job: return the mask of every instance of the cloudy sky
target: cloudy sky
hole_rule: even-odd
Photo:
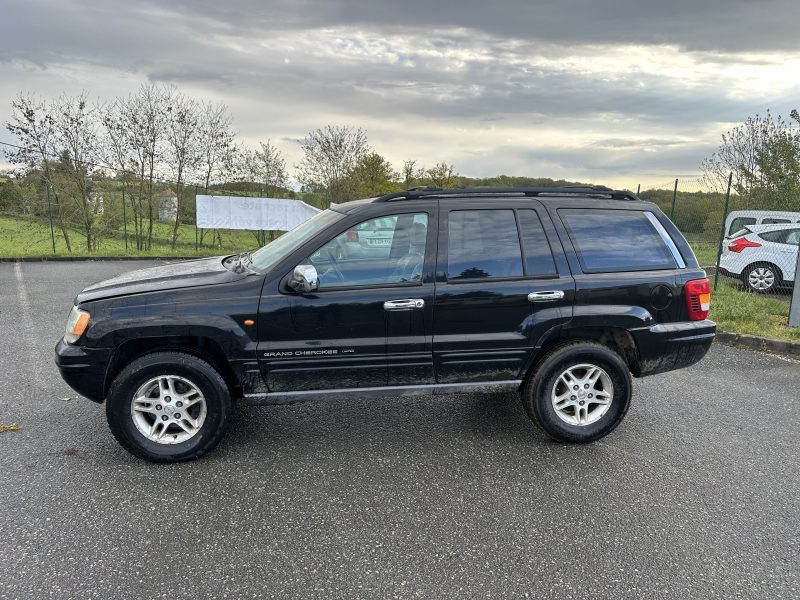
[[[472,177],[500,174],[559,177],[623,186],[696,176],[701,159],[715,148],[722,132],[767,108],[784,115],[800,104],[800,4],[795,0],[548,1],[524,0],[396,1],[270,0],[174,0],[167,2],[48,0],[4,0],[0,28],[0,120],[7,121],[10,99],[22,90],[51,95],[84,91],[103,100],[128,93],[146,81],[167,82],[196,97],[227,102],[244,143],[270,139],[286,154],[290,166],[299,160],[298,140],[309,130],[327,124],[350,124],[366,128],[372,145],[398,168],[408,157],[428,166],[443,159]],[[0,141],[13,140],[4,129]]]

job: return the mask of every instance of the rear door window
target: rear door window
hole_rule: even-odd
[[[523,275],[522,255],[514,211],[510,209],[488,210],[455,210],[448,213],[448,243],[447,276],[449,281],[497,277],[519,277]]]
[[[590,273],[673,269],[678,267],[675,258],[651,220],[656,217],[643,211],[594,209],[562,209],[558,212],[569,233],[577,253],[583,272]]]

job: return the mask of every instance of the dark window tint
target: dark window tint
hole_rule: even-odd
[[[524,209],[517,212],[522,236],[525,258],[526,274],[530,276],[543,275],[552,275],[557,274],[551,250],[538,214],[534,210]]]
[[[448,230],[448,280],[496,277],[523,276],[523,270],[519,238],[513,210],[477,210],[475,211],[453,211],[449,213]]]
[[[762,220],[762,224],[774,224],[791,223],[791,220],[787,219],[779,218],[765,218]]]
[[[728,231],[729,236],[734,233],[737,232],[743,228],[748,225],[752,225],[756,223],[756,219],[749,217],[736,217],[731,223],[731,225]]]
[[[563,209],[558,212],[569,230],[583,268],[584,272],[611,272],[677,268],[675,260],[659,234],[644,212],[623,210],[585,210]]]

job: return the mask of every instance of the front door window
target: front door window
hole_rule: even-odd
[[[379,286],[408,283],[421,283],[428,227],[428,215],[424,213],[408,213],[374,218],[355,225],[324,245],[308,257],[304,263],[313,265],[319,274],[319,290],[365,286]]]

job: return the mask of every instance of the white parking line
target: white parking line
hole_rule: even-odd
[[[36,340],[35,331],[35,327],[32,316],[31,306],[20,262],[14,262],[14,272],[17,283],[17,292],[20,315],[20,319],[24,333],[24,339],[30,365],[37,364],[39,358],[36,352],[35,346]]]

